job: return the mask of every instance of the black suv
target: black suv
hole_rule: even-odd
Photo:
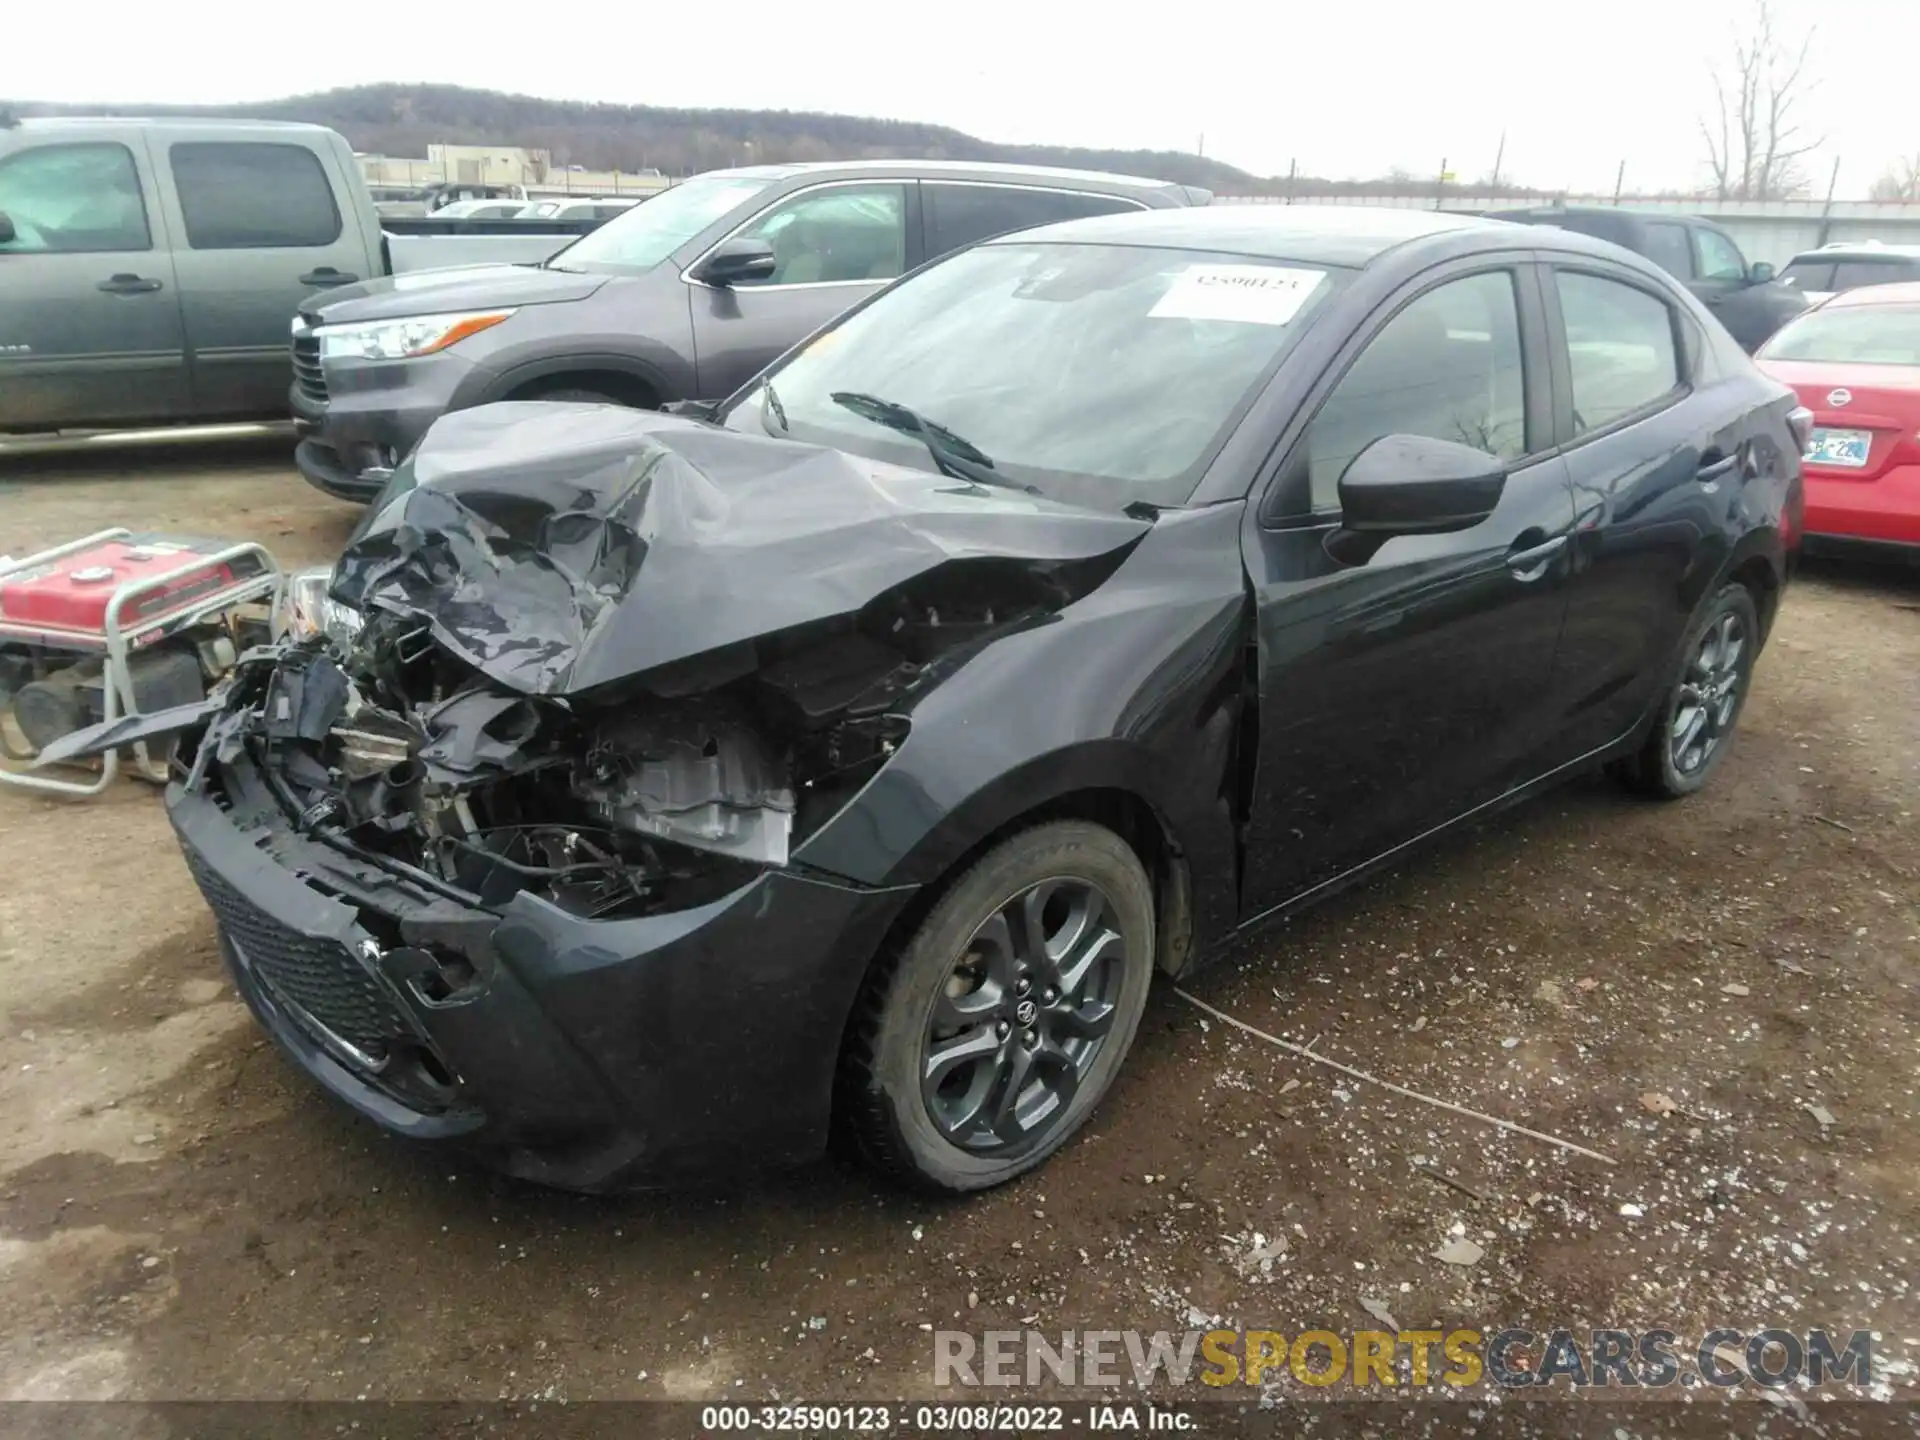
[[[1755,351],[1778,327],[1807,306],[1802,291],[1779,280],[1769,262],[1749,263],[1732,237],[1723,227],[1698,217],[1634,211],[1605,207],[1549,206],[1489,213],[1491,218],[1538,225],[1550,225],[1607,240],[1648,259],[1682,282],[1713,313],[1748,353]]]

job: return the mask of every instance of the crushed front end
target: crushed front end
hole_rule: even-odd
[[[381,616],[347,657],[315,642],[249,655],[169,792],[169,811],[193,875],[217,917],[235,983],[281,1045],[332,1092],[392,1130],[417,1137],[461,1141],[527,1178],[589,1190],[804,1156],[819,1148],[831,1087],[830,1064],[853,984],[907,892],[866,890],[786,865],[786,841],[801,805],[784,755],[773,755],[724,699],[613,708],[597,715],[500,691]]]
[[[1041,515],[1033,554],[1004,555],[1005,522],[990,546],[972,542],[980,508],[942,503],[934,519],[833,452],[716,437],[685,422],[556,406],[497,407],[444,421],[413,461],[412,490],[382,506],[335,569],[332,595],[356,623],[248,652],[213,700],[183,712],[168,810],[240,991],[278,1044],[332,1093],[395,1133],[463,1145],[518,1175],[571,1189],[608,1189],[802,1160],[824,1145],[842,1036],[863,974],[914,888],[874,888],[799,863],[805,839],[850,810],[910,732],[915,702],[996,637],[1039,622],[1100,582],[1144,526]],[[816,563],[835,547],[851,556],[838,574]]]

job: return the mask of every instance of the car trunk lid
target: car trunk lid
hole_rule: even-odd
[[[1874,481],[1894,467],[1920,463],[1920,367],[1764,360],[1760,367],[1773,378],[1789,385],[1813,416],[1814,442],[1805,463],[1821,477]],[[1870,437],[1864,464],[1836,463],[1821,457],[1823,432],[1863,432]],[[1842,455],[1845,447],[1837,445],[1824,453]]]

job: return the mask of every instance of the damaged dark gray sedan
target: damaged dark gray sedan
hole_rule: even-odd
[[[725,404],[682,416],[556,404],[490,406],[440,420],[361,524],[308,637],[252,653],[206,706],[137,723],[182,733],[168,807],[241,991],[280,1046],[334,1095],[395,1133],[476,1150],[513,1173],[561,1186],[606,1189],[804,1160],[839,1132],[886,1173],[934,1189],[971,1191],[1027,1172],[1071,1136],[1115,1081],[1156,974],[1183,975],[1230,937],[1352,880],[1421,839],[1604,763],[1655,796],[1697,790],[1722,758],[1795,553],[1804,415],[1670,278],[1624,252],[1575,235],[1417,212],[1220,207],[1081,221],[989,242],[925,268],[838,320]]]

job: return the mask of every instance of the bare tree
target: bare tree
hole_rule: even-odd
[[[1716,110],[1700,122],[1717,199],[1775,200],[1803,193],[1807,187],[1801,160],[1822,142],[1806,130],[1798,109],[1812,85],[1805,74],[1814,31],[1808,30],[1796,47],[1778,34],[1770,0],[1755,0],[1746,34],[1736,37],[1731,71],[1717,66],[1713,72]]]
[[[1869,193],[1871,200],[1889,202],[1920,202],[1920,152],[1897,162],[1871,186]]]

